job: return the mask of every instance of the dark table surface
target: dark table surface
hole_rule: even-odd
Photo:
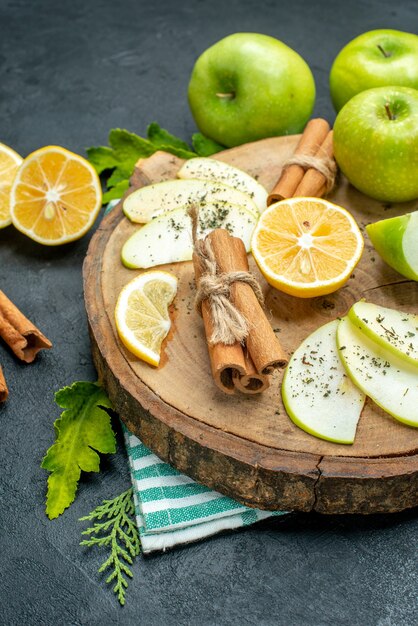
[[[39,246],[10,227],[0,232],[0,286],[32,319],[54,343],[54,349],[43,353],[32,366],[20,365],[2,345],[0,356],[10,386],[10,399],[0,410],[1,435],[0,482],[1,625],[99,624],[190,625],[248,624],[296,626],[410,626],[418,624],[417,509],[394,515],[361,517],[296,514],[166,553],[136,560],[125,607],[121,609],[110,589],[97,572],[103,554],[78,546],[83,525],[78,521],[105,498],[112,498],[130,485],[127,461],[119,431],[117,453],[102,459],[100,474],[83,475],[75,503],[58,520],[48,521],[44,511],[47,472],[39,468],[42,457],[54,439],[52,423],[60,414],[53,397],[54,391],[77,380],[95,380],[84,309],[81,267],[92,232],[79,241],[53,250]],[[46,144],[59,144],[84,155],[85,146],[105,144],[110,127],[123,127],[142,134],[153,119],[186,141],[195,130],[185,95],[193,63],[202,50],[226,35],[238,31],[252,31],[276,36],[298,51],[312,67],[317,86],[316,114],[334,120],[328,88],[328,73],[333,59],[343,45],[361,32],[386,26],[408,31],[418,27],[416,2],[386,0],[308,1],[218,0],[187,2],[84,0],[0,0],[0,140],[24,155]]]

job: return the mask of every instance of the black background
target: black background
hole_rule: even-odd
[[[54,391],[77,380],[94,380],[83,300],[81,269],[91,233],[78,242],[54,250],[38,245],[10,228],[0,231],[0,286],[54,342],[54,349],[43,353],[32,366],[20,365],[2,345],[0,355],[10,387],[10,399],[0,410],[0,549],[1,623],[9,625],[38,624],[250,625],[321,626],[412,626],[418,622],[417,510],[389,516],[355,517],[327,517],[300,514],[220,536],[164,554],[136,559],[125,608],[120,608],[111,590],[97,573],[103,554],[78,546],[83,525],[77,520],[106,498],[112,498],[130,485],[127,461],[119,431],[117,454],[102,458],[100,474],[83,476],[75,503],[58,519],[50,522],[43,513],[47,473],[39,467],[45,451],[54,441],[52,422],[60,415],[53,398]],[[412,30],[418,26],[415,0],[315,1],[210,0],[190,2],[79,0],[0,0],[0,140],[24,155],[46,144],[59,144],[83,155],[86,146],[105,144],[110,127],[122,127],[142,134],[153,119],[187,141],[195,130],[186,99],[187,84],[196,57],[210,45],[230,33],[244,31],[265,33],[281,39],[304,56],[314,74],[317,87],[315,114],[334,120],[328,88],[328,74],[333,58],[348,40],[369,29],[387,27]]]

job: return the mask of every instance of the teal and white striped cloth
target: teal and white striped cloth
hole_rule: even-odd
[[[125,439],[131,471],[137,521],[143,553],[148,553],[199,540],[222,531],[247,526],[271,516],[282,515],[286,512],[263,511],[246,507],[233,500],[194,481],[163,462],[155,455],[135,436],[124,427]]]

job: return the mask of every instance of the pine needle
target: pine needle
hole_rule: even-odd
[[[112,500],[106,500],[87,516],[80,518],[80,521],[94,521],[94,525],[83,531],[81,535],[87,535],[91,538],[82,540],[80,545],[110,547],[110,553],[107,559],[103,562],[98,571],[101,573],[108,569],[112,570],[106,580],[106,584],[115,581],[113,589],[121,605],[125,605],[125,597],[128,581],[126,577],[132,578],[133,574],[127,563],[132,566],[134,558],[140,553],[140,542],[138,530],[135,521],[135,511],[133,499],[133,491],[131,487]]]

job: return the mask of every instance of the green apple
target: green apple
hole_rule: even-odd
[[[366,230],[371,241],[376,250],[385,262],[402,275],[413,280],[418,281],[418,211],[393,218],[384,219],[366,226]]]
[[[348,316],[351,322],[371,339],[399,357],[418,367],[418,315],[407,313],[381,306],[361,300],[353,305],[349,311]]]
[[[130,268],[147,268],[165,264],[191,260],[193,252],[192,225],[187,207],[182,207],[159,215],[136,231],[125,243],[122,249],[121,258],[124,265]],[[241,238],[248,252],[250,248],[251,236],[255,226],[257,218],[253,212],[248,211],[242,207],[230,204],[224,204],[220,207],[218,202],[204,204],[199,211],[199,222],[197,232],[198,238],[203,238],[215,228],[227,228],[233,236]]]
[[[351,381],[347,375],[339,357],[336,344],[337,319],[315,330],[299,347],[292,356],[285,372],[282,387],[283,402],[288,415],[297,426],[316,437],[343,444],[353,444],[357,426],[366,397]]]
[[[315,84],[311,71],[301,56],[282,42],[267,35],[251,33],[235,33],[219,41],[204,52],[195,63],[188,88],[189,103],[195,122],[203,134],[226,146],[230,147],[272,136],[297,133],[301,132],[312,113],[315,99]]]
[[[258,217],[259,211],[253,199],[246,193],[217,181],[188,179],[190,180],[170,180],[149,185],[136,190],[124,199],[123,210],[125,214],[132,222],[141,223],[147,223],[162,213],[196,203],[201,207],[205,204],[217,202],[221,205],[227,203],[244,207]]]
[[[267,204],[267,190],[251,176],[245,172],[235,167],[214,159],[203,157],[198,157],[187,160],[177,174],[179,178],[184,179],[211,180],[209,181],[221,182],[246,194],[252,199],[257,206],[260,212],[265,211]]]
[[[345,316],[340,322],[337,329],[337,343],[341,359],[352,382],[384,410],[398,420],[412,426],[418,427],[418,367],[394,354],[391,350],[384,348],[382,344],[373,341],[352,323],[349,318]]]
[[[393,202],[401,202],[418,198],[418,118],[418,90],[401,87],[382,87],[361,92],[352,98],[341,110],[337,116],[334,127],[334,151],[336,160],[343,173],[354,186],[365,194],[382,201]]]
[[[418,89],[418,35],[394,30],[385,29],[369,31],[357,37],[345,46],[340,52],[333,63],[330,74],[330,86],[332,101],[337,112],[356,94],[371,88],[387,86],[403,86]]]

